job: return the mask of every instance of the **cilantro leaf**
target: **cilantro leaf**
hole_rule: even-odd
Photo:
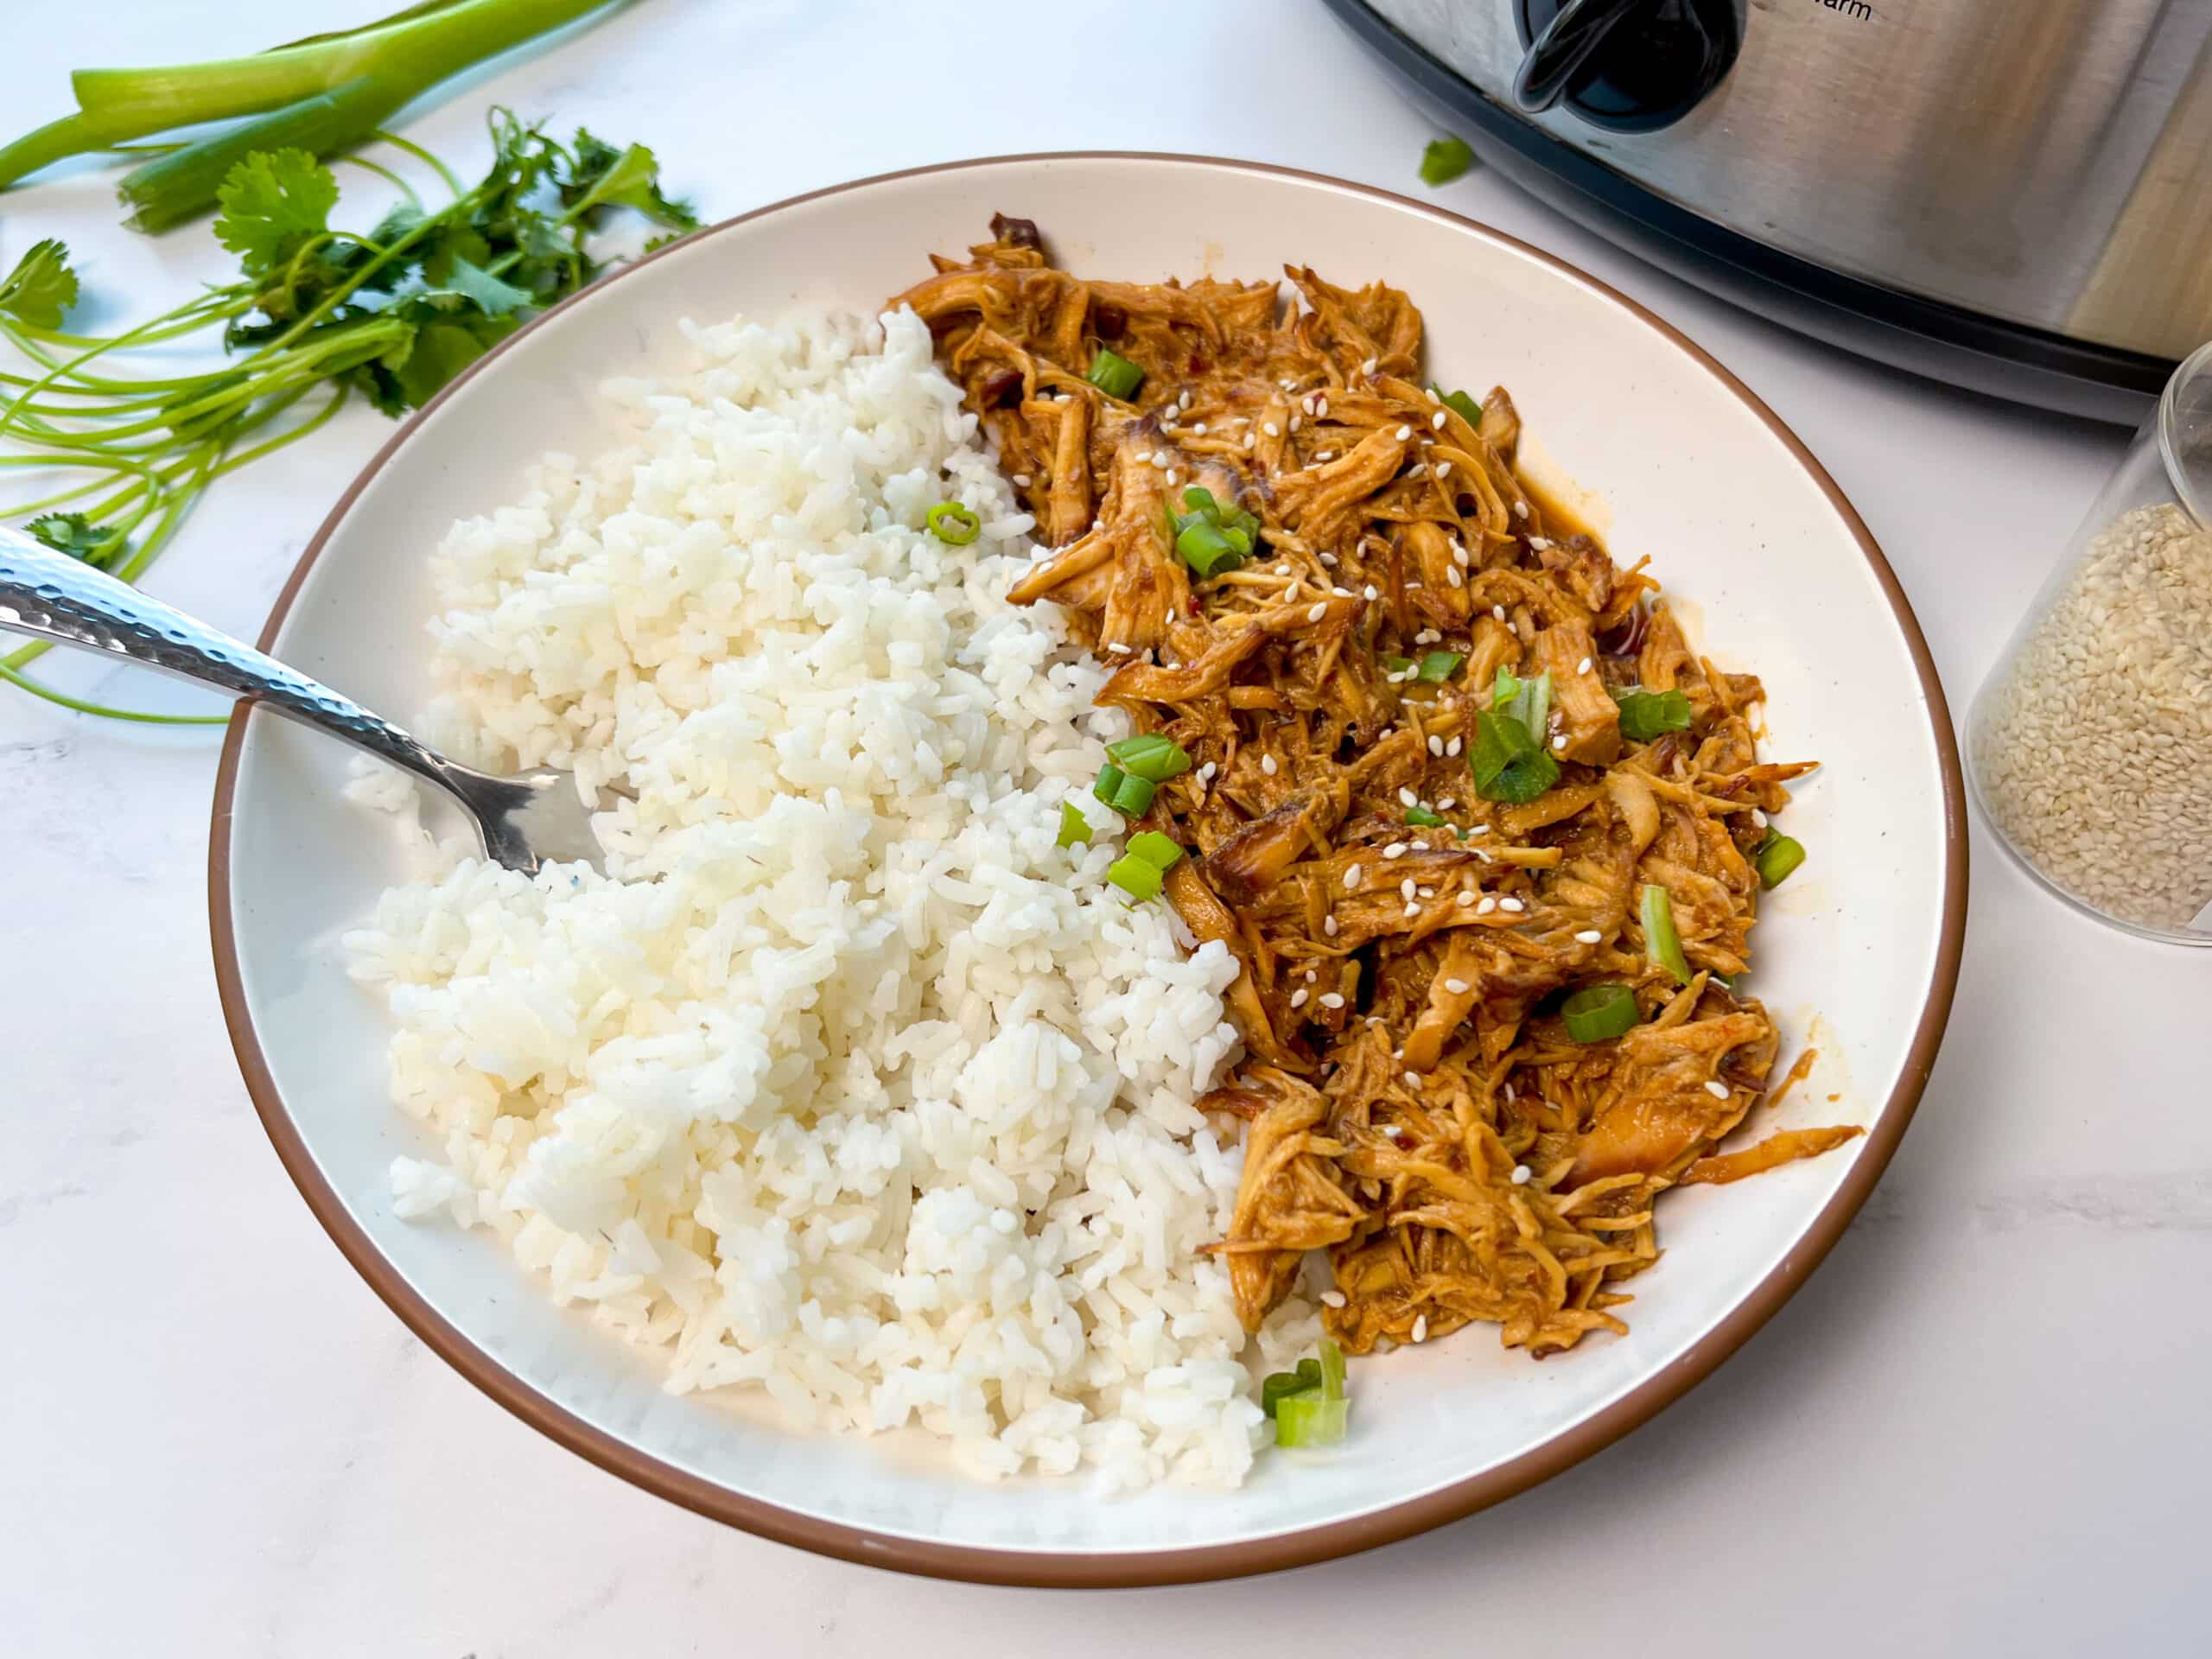
[[[4,281],[0,281],[0,309],[35,327],[58,329],[67,311],[76,302],[79,290],[79,277],[67,264],[67,249],[62,242],[49,238],[34,244]]]
[[[223,213],[214,224],[214,233],[221,245],[239,256],[249,276],[264,275],[289,262],[307,241],[324,232],[340,192],[334,175],[305,149],[286,149],[253,152],[231,168],[217,194]]]
[[[659,188],[658,159],[648,147],[633,143],[619,149],[580,127],[574,141],[575,164],[569,180],[561,187],[563,203],[580,218],[603,206],[629,207],[658,225],[683,232],[697,228],[696,214],[688,201],[666,196]]]
[[[50,512],[30,520],[23,526],[28,533],[44,545],[92,565],[105,568],[125,546],[122,531],[93,524],[82,512]]]

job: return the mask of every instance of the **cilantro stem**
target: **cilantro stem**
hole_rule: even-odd
[[[0,661],[0,677],[44,700],[73,711],[105,718],[155,725],[194,726],[226,726],[231,715],[200,716],[166,715],[118,709],[76,698],[22,673],[9,664]]]

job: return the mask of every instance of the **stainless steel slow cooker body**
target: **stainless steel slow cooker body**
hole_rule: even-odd
[[[2109,419],[2136,419],[2177,359],[2212,334],[2212,0],[1328,0],[1355,32],[1452,112],[1488,160],[1580,218],[1696,281],[1808,332],[1953,383]]]

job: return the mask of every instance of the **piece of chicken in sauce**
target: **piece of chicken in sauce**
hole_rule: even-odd
[[[1242,964],[1229,1000],[1248,1058],[1202,1105],[1244,1120],[1245,1166],[1224,1252],[1243,1319],[1254,1328],[1321,1250],[1334,1273],[1324,1321],[1349,1350],[1437,1337],[1478,1319],[1539,1356],[1621,1325],[1619,1282],[1657,1260],[1653,1201],[1684,1181],[1723,1180],[1840,1144],[1858,1128],[1785,1131],[1745,1152],[1717,1151],[1764,1098],[1780,1038],[1761,1003],[1739,992],[1762,881],[1755,861],[1802,766],[1762,763],[1749,716],[1762,688],[1697,656],[1642,569],[1619,570],[1594,537],[1548,507],[1516,470],[1521,421],[1508,394],[1440,397],[1421,379],[1422,318],[1406,296],[1381,284],[1339,289],[1300,266],[1277,283],[1090,281],[1052,267],[1033,224],[999,216],[991,239],[893,300],[921,315],[1053,551],[1017,586],[1018,601],[1054,601],[1114,672],[1101,697],[1186,751],[1192,767],[1162,783],[1139,821],[1194,852],[1166,874],[1165,895],[1198,938],[1223,940]],[[1221,556],[1221,536],[1186,530],[1257,522],[1249,556]]]

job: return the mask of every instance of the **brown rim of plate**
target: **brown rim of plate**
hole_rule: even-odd
[[[1643,305],[1551,255],[1471,219],[1396,194],[1293,168],[1216,157],[1131,151],[1075,151],[988,157],[903,169],[806,193],[706,227],[563,301],[474,362],[390,437],[334,504],[280,592],[257,643],[270,650],[307,575],[358,494],[430,412],[550,316],[607,289],[664,252],[804,202],[924,175],[1023,163],[1107,161],[1195,165],[1296,179],[1408,208],[1540,261],[1591,292],[1627,309],[1698,362],[1764,422],[1817,483],[1857,541],[1907,639],[1928,708],[1942,771],[1946,851],[1942,920],[1933,982],[1900,1077],[1844,1181],[1783,1262],[1678,1359],[1601,1411],[1512,1461],[1400,1503],[1337,1522],[1245,1541],[1166,1551],[1066,1554],[981,1548],[880,1535],[739,1495],[666,1463],[578,1418],[512,1374],[435,1311],[375,1248],[317,1167],[280,1096],[247,1008],[232,922],[230,846],[235,788],[252,704],[241,702],[228,724],[214,792],[209,853],[210,923],[215,970],[225,1019],[249,1093],[281,1162],[342,1255],[410,1330],[475,1387],[524,1421],[609,1472],[673,1503],[766,1539],[865,1565],[963,1581],[1035,1587],[1130,1587],[1227,1579],[1315,1563],[1399,1541],[1513,1497],[1604,1448],[1678,1399],[1757,1332],[1826,1256],[1878,1180],[1910,1122],[1936,1058],[1955,990],[1967,912],[1967,844],[1959,753],[1938,673],[1907,597],[1866,524],[1804,443],[1756,396],[1707,352]]]

